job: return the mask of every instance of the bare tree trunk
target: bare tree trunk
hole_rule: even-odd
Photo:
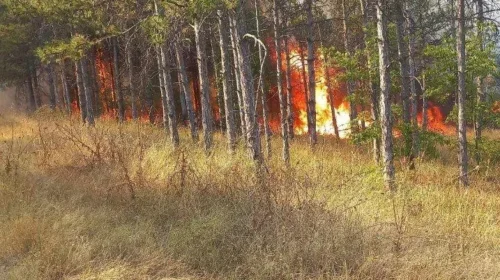
[[[426,81],[425,74],[422,78],[422,131],[427,131],[428,125],[428,104],[426,90]]]
[[[311,118],[309,118],[309,114],[310,110],[309,105],[308,99],[309,101],[309,94],[307,76],[306,70],[305,57],[304,53],[305,51],[299,41],[299,51],[301,66],[302,83],[303,85],[305,102],[306,106],[306,110],[308,115],[307,120],[307,122],[308,134],[311,129]]]
[[[238,62],[239,60],[236,43],[237,39],[236,36],[237,32],[235,27],[233,21],[230,20],[230,26],[231,42],[233,54],[235,80],[239,111],[240,125],[241,133],[246,142],[247,131],[246,133],[246,122],[245,117],[244,104],[241,87],[240,67]]]
[[[269,125],[269,108],[267,100],[267,90],[265,89],[265,85],[263,77],[264,77],[264,66],[259,73],[259,93],[261,97],[262,111],[264,132],[266,141],[266,147],[267,157],[272,158],[271,133]],[[257,37],[260,41],[261,37],[259,16],[259,1],[255,0],[255,12],[257,33]],[[259,43],[259,66],[265,62],[264,51],[261,45]],[[278,70],[279,72],[282,63],[279,63]],[[285,129],[289,129],[286,126]]]
[[[410,75],[410,69],[408,58],[409,57],[408,52],[407,38],[405,28],[405,22],[404,11],[405,7],[404,0],[397,0],[396,5],[396,12],[397,22],[396,27],[397,35],[398,55],[400,67],[401,85],[401,90],[402,112],[404,126],[403,130],[403,134],[405,142],[404,157],[411,157],[412,137],[410,133]]]
[[[163,102],[168,108],[163,112],[167,114],[168,122],[168,129],[172,144],[176,147],[179,145],[179,137],[177,125],[176,112],[174,96],[173,87],[171,77],[169,58],[162,47],[159,47],[160,51],[160,58],[162,69],[163,76],[164,94],[165,95],[161,97],[166,101]]]
[[[181,75],[179,70],[178,68],[178,73],[177,77],[179,88],[180,93],[179,96],[181,108],[181,121],[184,125],[186,121],[189,121],[189,118],[187,110],[186,96],[183,90],[183,84]],[[176,50],[175,50],[176,52],[178,51]]]
[[[87,74],[88,69],[87,68],[87,57],[82,57],[84,58],[81,58],[78,64],[79,64],[80,68],[83,90],[85,97],[85,103],[87,124],[91,126],[95,125],[93,106],[93,95],[90,88],[89,82],[89,78]]]
[[[457,0],[458,12],[457,48],[458,78],[458,132],[459,154],[459,180],[461,185],[468,187],[469,183],[468,176],[468,166],[467,143],[466,129],[465,106],[466,93],[465,76],[466,67],[465,54],[465,5],[464,0]]]
[[[54,80],[53,69],[53,65],[51,61],[47,66],[48,83],[49,87],[49,105],[51,110],[55,110],[56,108],[56,89]]]
[[[203,27],[200,22],[196,21],[194,25],[196,44],[198,67],[201,96],[202,120],[202,124],[204,131],[204,138],[205,150],[208,151],[212,148],[213,140],[213,133],[212,114],[210,102],[210,87],[207,67],[206,46],[206,41]]]
[[[120,75],[119,69],[118,48],[118,40],[116,37],[112,37],[113,53],[114,83],[115,95],[117,99],[118,115],[118,119],[120,123],[124,122],[125,118],[124,96],[121,90]]]
[[[474,126],[475,138],[475,160],[478,165],[481,161],[481,155],[480,146],[482,137],[483,115],[483,107],[486,100],[486,95],[484,89],[483,81],[483,77],[479,76],[475,78],[477,90],[476,97],[477,102],[475,110],[476,111],[475,118]],[[483,51],[484,49],[483,35],[484,23],[484,13],[483,0],[476,0],[478,18],[477,19],[477,35],[479,39],[480,43],[480,50]]]
[[[216,91],[216,95],[217,107],[219,115],[219,126],[222,133],[226,130],[225,123],[225,115],[224,100],[222,87],[222,83],[220,75],[221,71],[219,66],[215,49],[216,49],[216,45],[215,41],[216,35],[214,34],[210,34],[210,39],[211,55],[214,74],[215,83]]]
[[[136,98],[136,89],[134,85],[134,74],[132,54],[132,38],[130,37],[127,39],[129,40],[126,47],[127,64],[128,68],[128,74],[129,90],[132,114],[132,118],[133,120],[137,120],[139,116],[138,115],[137,105]]]
[[[230,81],[230,66],[228,50],[229,43],[229,39],[227,36],[226,30],[228,30],[227,15],[220,10],[217,11],[219,26],[218,24],[219,29],[221,61],[221,67],[222,81],[224,100],[224,105],[226,114],[225,118],[226,124],[226,133],[228,141],[229,150],[232,154],[236,147],[236,137],[235,116],[233,102],[233,95],[234,89],[233,85]]]
[[[78,93],[78,99],[80,110],[81,118],[83,123],[85,123],[87,119],[86,99],[85,92],[83,77],[83,75],[80,61],[76,61],[75,63],[76,77],[76,81]]]
[[[282,63],[281,52],[282,54],[281,47],[280,12],[279,7],[278,0],[273,0],[274,17],[273,15],[274,22],[275,46],[277,62],[277,86],[279,99],[280,109],[280,113],[281,133],[283,144],[282,157],[287,166],[291,165],[290,164],[290,157],[289,146],[288,131],[289,127],[287,115],[287,110],[286,101],[283,93],[282,84],[282,74],[281,69]]]
[[[163,127],[166,133],[170,134],[169,126],[168,109],[168,105],[166,96],[165,81],[164,77],[163,76],[165,75],[163,67],[163,63],[161,53],[163,52],[162,47],[163,46],[156,46],[156,54],[158,70],[158,74],[160,89],[161,98],[162,110],[162,121]]]
[[[37,69],[36,71],[36,66],[33,64],[31,68],[32,78],[32,82],[35,100],[35,105],[36,103],[35,110],[36,110],[42,106],[41,93],[39,87]]]
[[[308,60],[308,67],[309,89],[308,102],[309,108],[308,117],[310,120],[311,126],[309,131],[310,141],[311,146],[313,146],[317,143],[316,120],[316,91],[315,58],[314,47],[313,16],[312,10],[313,2],[312,0],[305,0],[306,9],[307,15],[307,31],[308,35],[307,39],[308,55],[307,62]]]
[[[286,60],[286,80],[287,98],[286,102],[287,110],[288,133],[290,139],[294,139],[294,129],[293,104],[292,92],[291,69],[291,60],[288,41],[289,41],[288,34],[287,34],[284,40],[284,44]],[[285,19],[285,29],[287,24]]]
[[[66,63],[64,59],[61,64],[61,80],[65,105],[66,111],[68,115],[71,115],[72,105],[71,101],[71,97],[68,84],[66,72]]]
[[[230,15],[230,19],[233,23],[236,33],[234,37],[236,38],[236,49],[239,61],[236,62],[239,66],[241,82],[241,87],[244,104],[245,119],[247,136],[247,144],[250,155],[252,159],[258,162],[262,162],[261,150],[260,135],[256,115],[256,103],[250,59],[250,42],[242,36],[247,33],[243,22],[236,18],[236,14],[232,13]],[[238,4],[238,15],[242,17],[243,11],[243,5],[240,0]]]
[[[29,74],[29,76],[27,81],[28,89],[29,112],[34,112],[36,109],[35,92],[34,93],[33,83],[33,79],[31,73],[32,73],[30,69]]]
[[[174,43],[180,80],[181,90],[181,96],[184,96],[187,116],[189,120],[189,124],[191,133],[191,137],[194,142],[198,142],[199,140],[198,132],[198,128],[195,115],[191,93],[189,89],[189,84],[182,47],[177,41]]]
[[[384,180],[386,188],[392,191],[396,191],[395,176],[395,172],[393,160],[393,146],[392,123],[391,111],[390,94],[391,81],[390,76],[389,65],[387,31],[387,20],[386,22],[387,5],[386,0],[377,0],[377,28],[378,38],[379,60],[380,84],[380,113],[381,117],[382,145],[383,147],[382,152],[384,163]]]
[[[412,145],[410,157],[410,169],[415,169],[415,164],[414,159],[418,156],[419,152],[419,137],[418,122],[417,118],[418,114],[418,97],[416,89],[416,74],[415,51],[415,24],[412,11],[413,9],[413,4],[408,10],[409,15],[407,20],[409,33],[408,32],[409,40],[409,60],[410,92],[411,114],[412,136]]]
[[[95,117],[97,117],[101,115],[102,114],[103,106],[102,106],[100,94],[101,94],[99,82],[99,77],[96,68],[96,55],[97,49],[96,46],[90,54],[90,60],[89,71],[90,75],[92,78],[92,86],[94,97],[93,102],[94,100],[94,109]]]
[[[374,82],[374,78],[371,72],[373,62],[371,53],[367,46],[367,43],[369,39],[368,36],[367,31],[369,27],[368,15],[367,11],[368,5],[365,0],[360,0],[361,11],[363,19],[363,48],[365,52],[367,67],[369,70],[368,82],[369,84],[369,93],[371,101],[371,116],[374,123],[378,123],[380,118],[379,117],[379,100],[377,92],[376,85]],[[381,154],[380,147],[380,138],[376,136],[373,140],[373,158],[376,163],[380,163],[380,158]]]
[[[350,110],[349,113],[351,124],[351,132],[356,132],[358,129],[358,124],[354,122],[357,117],[357,111],[356,104],[353,99],[354,99],[353,93],[355,88],[353,81],[347,80],[346,84],[346,88],[347,94],[349,101],[349,106]],[[346,0],[342,0],[343,27],[343,34],[345,53],[351,55],[349,36],[348,21],[348,17],[346,4]],[[349,71],[348,68],[344,70]]]

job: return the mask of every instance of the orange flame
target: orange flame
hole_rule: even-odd
[[[428,102],[428,106],[426,114],[427,114],[427,118],[428,122],[427,129],[431,131],[446,134],[454,134],[454,128],[450,125],[445,124],[445,117],[440,107],[437,106],[431,102]],[[422,112],[420,112],[417,117],[419,123],[422,124]]]
[[[318,51],[315,62],[316,82],[316,129],[319,134],[330,135],[334,135],[335,133],[332,117],[331,103],[329,99],[330,91],[334,91],[334,102],[336,118],[340,137],[345,138],[349,137],[350,129],[349,104],[346,99],[346,94],[339,88],[327,84],[325,69],[323,64],[324,58],[323,54]],[[307,85],[304,85],[304,81],[307,80],[308,71],[307,68],[307,58],[303,59],[306,55],[304,50],[300,48],[297,41],[292,38],[289,43],[291,62],[291,75],[293,94],[293,104],[296,110],[294,124],[295,133],[300,135],[308,133],[307,120],[307,93],[305,92]],[[335,78],[336,69],[330,68],[326,68],[331,79]],[[286,54],[282,53],[282,70],[286,71]]]

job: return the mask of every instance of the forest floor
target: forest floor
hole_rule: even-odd
[[[0,115],[0,279],[353,279],[500,279],[500,164],[489,161],[478,169],[471,168],[471,187],[467,190],[457,187],[456,153],[453,146],[442,145],[435,150],[436,156],[418,162],[416,171],[408,171],[404,161],[396,161],[398,192],[392,195],[384,191],[380,168],[373,163],[369,145],[357,145],[323,136],[315,149],[311,151],[304,136],[298,137],[292,144],[292,166],[289,170],[280,162],[280,137],[273,137],[273,158],[267,161],[265,170],[257,170],[247,157],[243,146],[232,156],[227,153],[225,140],[217,133],[214,151],[207,156],[201,145],[190,142],[187,130],[183,130],[181,146],[175,151],[160,128],[143,123],[130,123],[120,126],[110,121],[99,121],[94,129],[58,115],[41,112],[30,118]],[[486,136],[494,140],[500,140],[499,131],[489,131]]]

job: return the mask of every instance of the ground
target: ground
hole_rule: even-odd
[[[357,145],[323,136],[314,150],[310,149],[305,138],[299,137],[292,142],[292,167],[288,169],[280,162],[280,137],[274,136],[272,159],[266,161],[265,168],[257,169],[240,146],[235,155],[228,155],[224,138],[217,133],[215,149],[207,155],[201,145],[191,142],[187,130],[181,130],[182,145],[175,151],[161,128],[142,123],[130,123],[120,126],[111,120],[98,122],[96,128],[83,127],[76,119],[69,120],[61,114],[40,112],[31,117],[7,115],[0,116],[0,279],[361,279],[500,279],[500,165],[491,157],[477,169],[471,168],[471,186],[468,190],[457,187],[456,153],[453,145],[442,144],[418,163],[416,171],[408,171],[404,160],[396,160],[398,193],[390,194],[384,190],[379,166],[373,163],[369,144]],[[500,139],[499,131],[490,131],[485,134],[491,140]]]

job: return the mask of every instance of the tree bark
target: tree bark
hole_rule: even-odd
[[[457,20],[458,18],[457,41],[457,53],[458,75],[458,132],[459,154],[458,158],[459,164],[459,181],[462,186],[468,187],[469,183],[468,176],[468,166],[467,143],[466,129],[465,106],[466,93],[465,74],[466,69],[465,52],[465,5],[464,0],[457,0],[458,15]]]
[[[428,112],[427,114],[428,108],[428,104],[426,90],[426,81],[425,74],[422,78],[422,131],[427,131],[428,127]]]
[[[114,36],[112,40],[113,53],[114,83],[115,95],[117,100],[118,116],[118,120],[120,123],[124,122],[125,118],[125,112],[124,97],[121,89],[120,76],[119,68],[118,47],[118,39]]]
[[[211,150],[213,142],[213,133],[212,114],[210,102],[210,87],[207,67],[206,46],[206,40],[204,34],[205,31],[202,24],[197,21],[194,24],[195,37],[196,43],[198,71],[199,77],[201,97],[202,120],[202,124],[204,132],[204,140],[205,150],[207,151]]]
[[[217,107],[219,115],[219,128],[223,134],[226,128],[225,125],[225,113],[223,93],[222,87],[222,83],[220,75],[221,71],[219,66],[215,49],[216,49],[216,45],[215,41],[216,35],[214,34],[210,34],[210,41],[211,53],[212,63],[214,74],[214,82],[216,89],[216,97]]]
[[[286,103],[287,109],[287,113],[288,131],[289,139],[293,139],[295,134],[294,131],[294,127],[293,104],[292,91],[291,64],[291,60],[289,48],[289,37],[287,33],[284,42],[286,65],[286,80],[287,98]],[[287,20],[285,20],[285,28],[287,28]]]
[[[160,89],[161,98],[162,110],[162,121],[163,127],[166,133],[170,134],[169,126],[168,109],[168,105],[166,96],[165,81],[164,77],[163,77],[165,74],[163,70],[163,63],[161,54],[162,50],[162,46],[156,46],[156,54],[158,70],[158,74]]]
[[[132,55],[132,38],[128,38],[129,41],[126,47],[127,64],[128,68],[128,74],[129,90],[131,106],[132,114],[132,118],[133,120],[137,120],[139,116],[138,115],[137,105],[136,98],[136,89],[134,85],[134,71]]]
[[[262,110],[263,123],[266,146],[267,158],[272,158],[271,131],[269,125],[269,108],[267,100],[267,91],[265,88],[265,84],[263,79],[264,75],[265,67],[261,67],[261,71],[259,71],[259,93],[261,98]],[[261,37],[260,27],[259,12],[259,1],[255,0],[255,13],[256,21],[257,37],[260,41]],[[259,67],[265,62],[264,51],[261,45],[259,43]],[[280,62],[279,65],[278,70],[280,70],[281,64]],[[285,114],[286,117],[286,111]]]
[[[369,40],[367,32],[368,32],[369,25],[368,12],[367,14],[368,5],[365,0],[360,0],[361,11],[362,15],[363,23],[363,47],[365,54],[369,75],[368,76],[368,81],[369,85],[368,88],[371,101],[371,116],[374,123],[377,125],[380,119],[379,110],[379,98],[377,92],[376,86],[372,72],[372,68],[373,62],[372,55],[368,47],[368,40]],[[373,158],[376,163],[380,163],[381,152],[380,149],[380,137],[376,136],[373,140]]]
[[[57,88],[56,81],[54,73],[54,62],[50,62],[47,67],[48,76],[49,92],[49,105],[51,110],[55,110],[57,105]]]
[[[228,29],[227,19],[227,15],[220,10],[217,11],[219,24],[218,26],[219,30],[219,34],[220,40],[219,41],[221,57],[221,67],[222,81],[224,101],[224,105],[226,114],[225,118],[226,124],[226,132],[230,154],[234,152],[236,148],[236,134],[235,119],[233,95],[234,89],[233,85],[230,81],[231,77],[230,76],[230,61],[228,52],[229,40],[227,36],[226,30]]]
[[[87,74],[88,72],[87,59],[88,58],[84,57],[80,59],[79,64],[81,73],[81,77],[83,89],[83,91],[85,95],[85,103],[87,124],[90,126],[95,126],[94,114],[93,107],[93,95],[91,90],[89,78]]]
[[[349,101],[349,113],[351,124],[351,132],[356,132],[358,127],[357,123],[353,122],[357,119],[357,110],[356,105],[354,101],[354,96],[353,92],[355,86],[352,80],[346,80],[346,88],[347,94]],[[344,42],[343,40],[344,45],[345,53],[349,55],[352,55],[350,47],[349,34],[350,31],[348,27],[348,17],[346,4],[346,0],[342,0],[342,4],[343,30],[343,36]],[[345,71],[349,71],[349,69],[345,69]]]
[[[283,145],[282,152],[282,158],[288,167],[290,164],[290,157],[289,146],[288,131],[289,127],[287,115],[287,110],[286,101],[283,93],[282,84],[282,74],[281,70],[282,62],[281,53],[282,55],[281,46],[280,13],[279,7],[278,0],[273,0],[273,6],[274,14],[273,12],[275,43],[275,47],[277,62],[277,87],[279,99],[280,109],[280,113],[281,133]]]
[[[89,74],[92,78],[91,77],[92,83],[92,89],[94,97],[93,99],[94,103],[93,102],[94,108],[94,113],[95,117],[99,117],[102,113],[103,107],[101,101],[101,92],[99,82],[99,76],[96,69],[96,59],[97,47],[94,47],[93,51],[90,54]]]
[[[33,72],[29,71],[29,74],[27,82],[28,88],[28,92],[29,110],[30,112],[34,112],[36,109],[35,92],[34,93],[33,83],[33,79],[31,73]]]
[[[170,65],[169,56],[166,55],[164,49],[161,47],[159,47],[160,51],[160,58],[162,71],[164,90],[164,96],[161,98],[165,100],[161,103],[167,106],[166,110],[164,110],[164,114],[166,113],[168,120],[168,129],[172,144],[176,147],[179,145],[179,137],[177,125],[176,112],[174,96],[173,87],[171,77]]]
[[[236,85],[237,98],[239,110],[240,125],[241,133],[245,141],[247,140],[246,124],[244,107],[244,103],[242,93],[241,84],[240,67],[238,62],[239,60],[237,49],[237,43],[236,45],[237,40],[236,35],[237,33],[235,25],[234,27],[234,22],[230,20],[230,26],[231,42],[233,54],[235,83]]]
[[[483,115],[483,107],[486,100],[486,95],[484,89],[483,81],[483,77],[479,76],[475,78],[476,88],[477,88],[476,97],[477,102],[475,110],[476,111],[475,118],[474,126],[475,138],[475,160],[478,165],[481,161],[481,155],[480,146],[482,137]],[[477,35],[479,40],[480,46],[480,50],[484,51],[483,33],[484,23],[484,13],[483,0],[476,0],[477,10]]]
[[[80,113],[82,121],[84,124],[86,122],[87,118],[86,100],[84,84],[82,69],[80,60],[79,60],[75,62],[76,77],[76,81],[78,93],[78,100],[80,109]]]
[[[396,191],[395,176],[395,171],[393,161],[393,146],[392,123],[390,93],[391,81],[390,76],[389,65],[387,31],[387,23],[386,19],[387,5],[386,0],[377,0],[377,30],[378,38],[379,60],[380,84],[380,113],[381,117],[382,145],[383,147],[382,152],[384,163],[384,169],[383,173],[384,177],[385,187],[391,191]]]
[[[316,121],[316,91],[315,58],[314,48],[313,17],[312,8],[313,4],[313,0],[305,0],[306,9],[307,15],[307,31],[308,35],[307,39],[308,59],[307,57],[308,65],[309,91],[308,100],[309,109],[308,116],[311,126],[309,132],[310,142],[311,146],[315,146],[317,142]]]
[[[61,80],[65,105],[67,115],[71,115],[72,106],[71,97],[68,84],[66,70],[66,62],[63,60],[61,64]]]
[[[410,96],[411,110],[410,114],[412,130],[412,145],[410,157],[410,169],[414,169],[415,165],[414,160],[418,156],[419,152],[419,133],[417,115],[418,117],[418,95],[416,89],[416,75],[415,50],[415,24],[413,15],[412,11],[414,6],[408,8],[408,17],[407,21],[408,25],[409,49],[409,64],[410,86]]]
[[[409,57],[408,53],[409,49],[407,42],[404,11],[405,7],[404,0],[397,0],[396,5],[396,15],[397,21],[396,25],[398,56],[400,66],[401,86],[402,115],[403,119],[403,135],[405,143],[404,156],[407,157],[411,157],[412,140],[412,136],[410,132],[411,127],[410,110],[410,72]]]
[[[239,19],[237,19],[235,13],[230,13],[230,19],[233,23],[236,33],[234,37],[236,38],[236,50],[238,54],[238,59],[237,63],[240,71],[242,97],[243,97],[247,137],[247,144],[250,156],[255,162],[262,162],[261,150],[260,135],[256,115],[256,104],[250,58],[250,42],[243,37],[246,32],[246,28],[243,22]],[[240,0],[238,4],[238,16],[243,16],[243,2]]]
[[[191,133],[191,137],[194,142],[198,142],[199,140],[198,132],[198,128],[195,115],[191,93],[189,89],[189,82],[186,70],[183,51],[181,46],[178,41],[174,42],[174,46],[176,54],[178,70],[179,72],[181,91],[181,96],[184,96],[185,103],[187,116],[189,120],[190,131]]]

